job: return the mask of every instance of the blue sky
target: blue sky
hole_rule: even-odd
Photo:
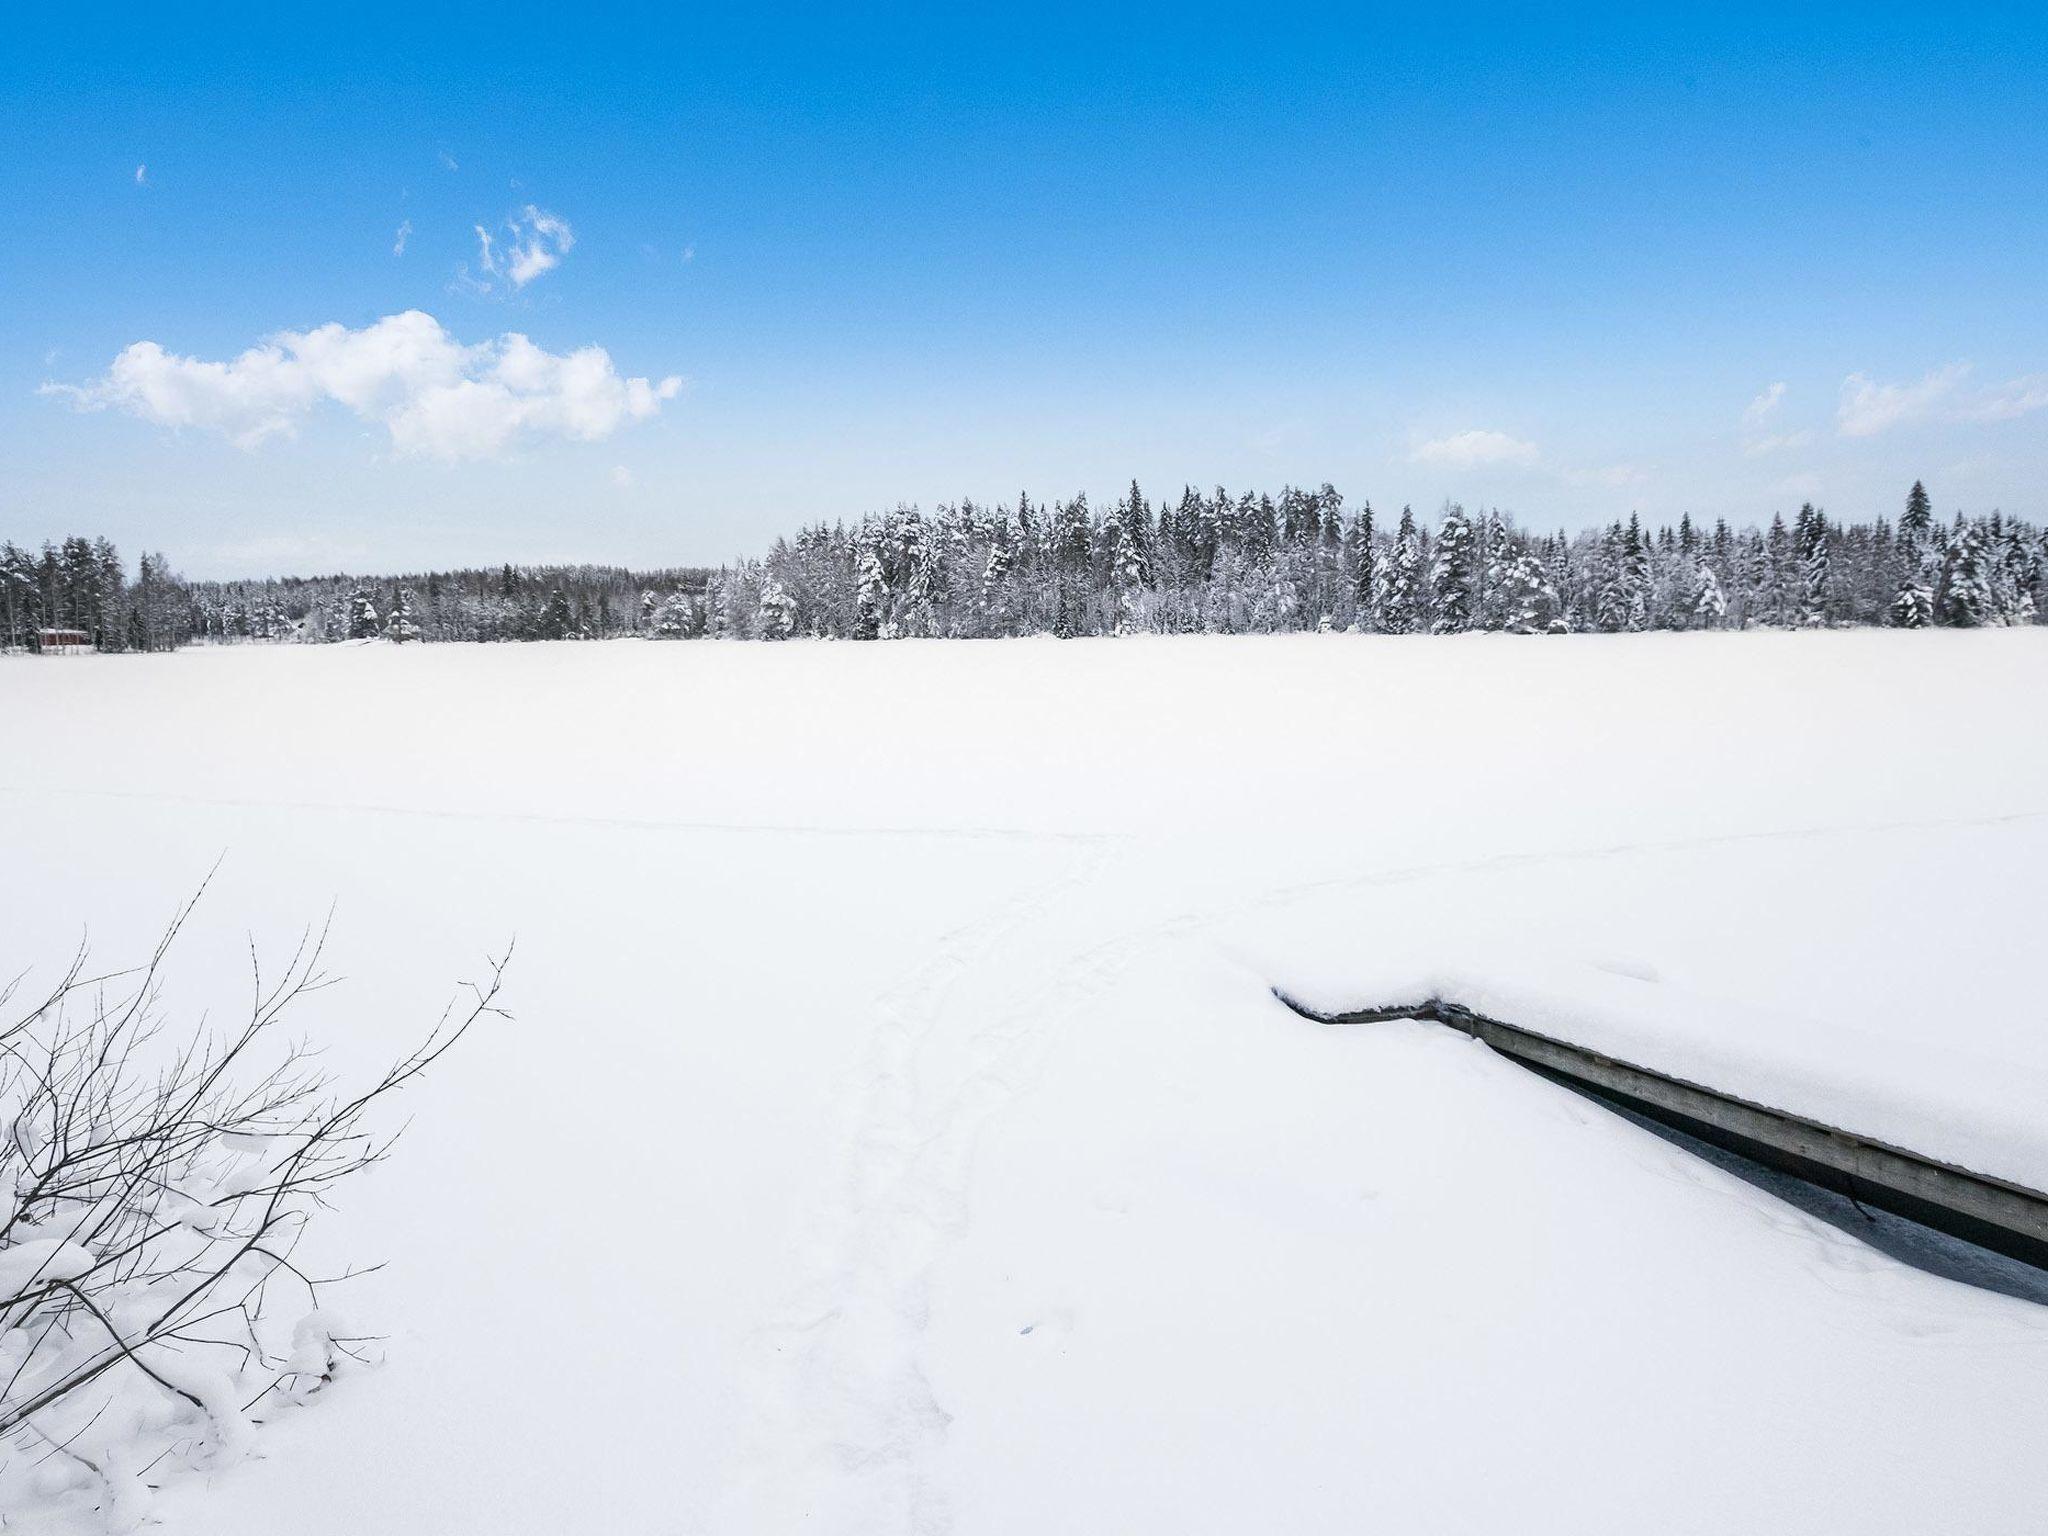
[[[1845,517],[1894,508],[1917,475],[1944,509],[2048,511],[2048,24],[2040,8],[1764,11],[1241,9],[1137,6],[1091,10],[612,8],[355,10],[319,19],[151,8],[19,21],[0,61],[0,186],[13,218],[0,275],[0,537],[102,531],[202,575],[552,559],[695,563],[750,552],[797,523],[907,501],[1114,492],[1134,475],[1153,490],[1329,481],[1379,507],[1456,498],[1571,527],[1638,510],[1759,520],[1810,497]]]

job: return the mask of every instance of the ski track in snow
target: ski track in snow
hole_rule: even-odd
[[[846,1533],[887,1531],[939,1536],[953,1528],[936,1473],[949,1421],[926,1376],[919,1348],[929,1317],[931,1273],[948,1242],[967,1228],[973,1150],[988,1119],[1023,1086],[1060,1023],[1116,976],[1119,946],[1105,946],[1054,962],[1038,948],[1046,927],[1102,876],[1111,850],[1091,847],[1073,858],[1066,872],[950,935],[874,1007],[875,1023],[853,1087],[858,1106],[828,1203],[816,1220],[792,1297],[756,1339],[752,1409],[720,1532],[801,1528]],[[948,1006],[964,979],[1017,973],[1049,976],[993,1013]],[[957,1051],[961,1064],[948,1074],[923,1057]]]

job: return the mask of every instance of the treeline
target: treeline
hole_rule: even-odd
[[[1528,533],[1498,511],[1475,517],[1453,503],[1427,528],[1406,507],[1388,528],[1367,504],[1349,512],[1335,488],[1285,489],[1278,498],[1192,490],[1154,506],[1137,486],[1102,515],[1082,498],[1048,505],[907,507],[847,525],[813,525],[763,559],[715,571],[701,597],[679,592],[657,609],[656,635],[891,637],[1265,632],[1330,629],[1393,633],[1493,630],[1528,633],[1870,625],[1971,627],[2042,622],[2048,548],[2040,528],[1998,515],[1937,522],[1924,486],[1914,484],[1900,518],[1841,524],[1810,505],[1761,529],[1681,521],[1651,530],[1637,517],[1573,535]]]
[[[1872,625],[1977,627],[2048,622],[2048,537],[2030,523],[1997,515],[1936,520],[1925,488],[1916,482],[1897,521],[1839,522],[1809,504],[1763,528],[1680,522],[1649,529],[1636,517],[1576,534],[1527,532],[1497,510],[1477,517],[1450,503],[1428,527],[1406,508],[1386,527],[1368,504],[1350,511],[1331,485],[1272,496],[1193,491],[1153,505],[1136,486],[1101,514],[1082,495],[1066,502],[909,508],[805,529],[758,561],[641,573],[614,567],[514,567],[369,578],[345,575],[236,582],[179,582],[160,556],[145,557],[132,587],[111,544],[78,538],[35,554],[0,546],[7,644],[29,644],[40,626],[84,628],[104,648],[154,649],[188,640],[483,641],[610,637],[834,638],[1313,631],[1546,633]]]
[[[41,629],[82,630],[99,649],[148,651],[173,648],[192,633],[187,590],[161,554],[142,554],[132,584],[115,547],[104,538],[72,537],[32,552],[11,542],[0,544],[0,647],[30,648]]]
[[[0,646],[30,649],[43,629],[82,629],[101,650],[160,650],[192,641],[275,641],[328,642],[352,639],[471,641],[594,638],[648,631],[653,607],[676,591],[704,592],[710,572],[702,567],[636,572],[612,566],[516,567],[364,577],[345,574],[238,581],[186,581],[172,574],[163,555],[143,555],[131,584],[115,547],[105,539],[71,538],[33,553],[10,543],[0,545]]]
[[[369,578],[348,575],[190,584],[194,639],[291,639],[320,642],[383,637],[397,641],[470,642],[603,638],[646,631],[650,609],[671,593],[704,591],[710,573],[706,568],[679,568],[645,572],[593,565],[528,567],[505,565],[493,570],[474,569]]]

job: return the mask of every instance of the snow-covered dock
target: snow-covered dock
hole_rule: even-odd
[[[1833,1126],[1607,1056],[1561,1038],[1522,1028],[1442,998],[1323,1014],[1280,993],[1281,1002],[1322,1024],[1347,1025],[1409,1020],[1439,1023],[1482,1042],[1501,1054],[1550,1077],[1693,1137],[1794,1175],[2048,1270],[2048,1195],[1883,1142],[1842,1126]]]

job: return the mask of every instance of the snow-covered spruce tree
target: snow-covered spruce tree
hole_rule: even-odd
[[[1497,602],[1501,629],[1520,634],[1559,633],[1564,629],[1557,593],[1546,576],[1543,564],[1534,553],[1525,549],[1507,554],[1497,562],[1499,588]]]
[[[1649,602],[1650,592],[1649,553],[1638,514],[1632,513],[1624,532],[1622,544],[1622,570],[1628,610],[1626,628],[1631,631],[1642,631],[1650,626]]]
[[[2037,580],[2033,550],[2020,524],[2005,525],[1999,514],[1994,513],[1992,519],[1991,546],[1989,550],[1994,601],[2001,623],[2015,626],[2032,625],[2036,619],[2035,587]]]
[[[856,640],[874,640],[882,637],[888,626],[889,587],[881,562],[877,531],[869,521],[863,524],[857,541],[855,621],[853,635]]]
[[[1922,482],[1916,481],[1908,495],[1906,509],[1898,524],[1893,549],[1894,573],[1893,589],[1885,611],[1885,622],[1894,627],[1921,629],[1934,623],[1934,599],[1931,561],[1934,531],[1930,500]]]
[[[1798,561],[1798,597],[1797,622],[1803,627],[1818,627],[1826,624],[1830,561],[1826,522],[1821,513],[1810,502],[1802,504],[1795,522],[1794,537]]]
[[[1473,529],[1461,506],[1451,503],[1444,508],[1429,580],[1431,631],[1437,634],[1461,633],[1472,628],[1475,614],[1475,555]]]
[[[788,638],[795,632],[797,611],[795,603],[779,581],[771,575],[763,579],[758,608],[759,636],[765,640],[780,640]]]
[[[252,1427],[313,1396],[372,1343],[331,1310],[331,1290],[361,1269],[316,1270],[300,1249],[310,1221],[354,1175],[389,1156],[397,1132],[377,1125],[382,1104],[426,1073],[481,1017],[495,1015],[505,959],[408,1054],[368,1084],[348,1089],[318,1064],[318,1053],[285,1033],[294,1003],[324,986],[320,936],[308,934],[279,977],[258,971],[250,1011],[224,1032],[202,1023],[177,1039],[161,1011],[161,984],[169,951],[193,909],[187,905],[143,967],[93,978],[82,950],[52,987],[13,1012],[18,984],[0,991],[0,1244],[0,1503],[11,1529],[132,1528],[146,1518],[147,1493],[175,1470],[216,1468],[243,1448]]]
[[[558,640],[576,637],[577,632],[574,616],[566,596],[559,587],[553,587],[549,592],[533,624],[534,638],[546,640]]]
[[[1520,550],[1518,542],[1511,533],[1499,508],[1493,508],[1478,526],[1478,588],[1474,624],[1483,630],[1498,631],[1510,628],[1512,615],[1510,594],[1511,568]]]
[[[896,601],[894,618],[896,634],[909,637],[930,637],[936,633],[937,555],[927,523],[918,508],[899,505],[887,520],[888,537],[886,544]]]
[[[1378,617],[1376,607],[1378,558],[1376,549],[1373,513],[1370,503],[1366,501],[1351,522],[1346,545],[1346,562],[1353,603],[1353,627],[1368,632],[1377,627]]]
[[[342,633],[348,640],[377,638],[381,632],[381,619],[368,590],[358,584],[348,594],[345,601]]]
[[[1058,638],[1074,638],[1088,633],[1088,610],[1090,605],[1093,522],[1084,493],[1070,502],[1055,505],[1052,524],[1052,555],[1056,584],[1053,632]]]
[[[686,592],[678,590],[668,594],[655,608],[649,631],[654,638],[668,640],[686,638],[694,631],[696,616],[695,604]]]
[[[1318,615],[1318,626],[1324,628],[1347,627],[1355,621],[1350,587],[1346,578],[1343,498],[1333,485],[1324,482],[1316,493],[1320,524],[1315,560],[1315,592],[1314,605]]]
[[[1611,524],[1600,537],[1593,573],[1593,589],[1594,627],[1605,633],[1618,633],[1628,628],[1631,605],[1623,543],[1625,534],[1619,521]]]
[[[1981,523],[1964,522],[1952,538],[1944,566],[1936,614],[1937,622],[1949,627],[1973,628],[1996,622],[1998,618],[1989,569],[1985,535]]]
[[[1723,626],[1727,612],[1727,602],[1714,566],[1704,554],[1696,558],[1689,613],[1690,628],[1715,629]]]
[[[1146,563],[1125,518],[1119,517],[1111,520],[1107,532],[1109,543],[1108,562],[1113,635],[1124,635],[1139,627],[1140,610],[1145,588]]]
[[[421,631],[413,610],[413,594],[409,588],[400,587],[385,622],[384,637],[396,643],[404,643],[419,640]],[[270,625],[267,618],[261,628],[266,639],[269,635]]]
[[[1007,515],[1001,515],[991,524],[979,590],[979,623],[977,632],[985,636],[1003,634],[1011,614],[1012,590],[1013,533]]]
[[[1419,538],[1411,507],[1404,506],[1397,528],[1391,554],[1385,566],[1385,584],[1378,603],[1381,630],[1393,634],[1411,633],[1418,628],[1423,619],[1425,598]]]
[[[730,637],[733,628],[732,619],[731,594],[732,577],[727,571],[720,571],[712,576],[706,586],[704,605],[705,615],[704,632],[707,638],[721,639]]]

